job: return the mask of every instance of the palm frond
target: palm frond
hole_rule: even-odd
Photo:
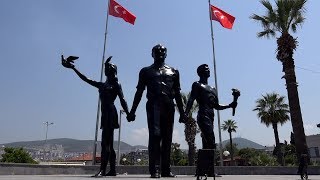
[[[276,34],[274,30],[270,29],[264,29],[266,30],[257,33],[257,37],[261,38],[262,37],[271,38],[269,37],[274,37]]]
[[[308,0],[275,0],[275,6],[273,7],[269,0],[260,0],[261,4],[266,8],[266,13],[264,16],[253,14],[250,18],[258,22],[262,25],[263,30],[258,33],[258,37],[268,37],[275,36],[277,32],[283,33],[289,33],[289,31],[296,32],[297,30],[297,26],[302,24],[304,21],[304,14],[306,11],[305,5]]]
[[[267,0],[261,0],[260,3],[270,11],[268,12],[273,12],[273,8],[271,3]]]
[[[268,19],[266,17],[257,15],[258,14],[252,14],[254,15],[250,16],[250,18],[261,24],[263,27],[264,28],[268,28],[270,27],[270,23]]]
[[[300,16],[296,18],[291,25],[291,29],[293,33],[294,31],[294,34],[297,30],[297,26],[299,26],[300,25],[301,27],[304,22],[305,18],[304,18],[301,16]]]
[[[228,119],[226,122],[225,120],[221,127],[222,130],[227,131],[230,133],[231,132],[236,132],[237,127],[238,128],[235,121],[231,119]]]
[[[266,95],[262,95],[262,98],[259,98],[256,102],[256,107],[252,110],[257,112],[258,119],[259,117],[262,123],[266,125],[268,127],[274,123],[278,124],[279,123],[282,125],[290,119],[288,113],[289,115],[289,105],[285,103],[285,97],[280,95],[276,93],[267,93]]]

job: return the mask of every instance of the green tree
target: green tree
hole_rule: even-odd
[[[230,143],[229,143],[225,145],[223,149],[223,152],[226,151],[230,152],[230,159],[231,157],[231,150],[233,153],[233,157],[238,155],[239,151],[238,146],[238,144],[232,143],[232,147]]]
[[[127,154],[122,154],[120,157],[120,164],[123,165],[134,165],[133,160],[130,154],[131,153]]]
[[[278,164],[275,158],[272,156],[264,152],[259,151],[252,148],[244,148],[240,150],[239,151],[239,156],[244,159],[245,159],[248,164],[248,165],[257,166],[273,166],[278,165]]]
[[[180,144],[176,143],[172,143],[171,148],[171,164],[175,166],[183,166],[187,165],[187,159],[186,155],[180,148]]]
[[[298,92],[294,64],[293,53],[296,49],[298,43],[297,39],[292,37],[289,32],[295,33],[299,25],[301,26],[304,22],[305,18],[304,13],[305,15],[306,8],[305,8],[307,0],[275,0],[275,7],[267,0],[260,0],[261,4],[265,7],[267,11],[265,15],[261,16],[253,14],[250,18],[260,23],[263,29],[262,31],[257,33],[257,37],[276,37],[277,33],[281,35],[277,39],[277,59],[282,63],[284,75],[283,78],[285,79],[288,96],[290,111],[291,121],[296,142],[295,146],[299,157],[303,153],[307,154],[308,150],[303,124]]]
[[[256,150],[252,148],[242,148],[244,149],[240,149],[238,153],[238,154],[242,159],[246,159],[245,160],[248,164],[252,164],[250,162],[250,159],[254,157],[255,156],[259,155],[258,154],[257,150]]]
[[[2,154],[2,160],[1,158],[0,162],[13,163],[27,163],[36,164],[38,163],[34,160],[32,158],[28,152],[27,152],[22,148],[5,147],[4,152],[6,153]]]
[[[230,147],[231,163],[233,163],[233,158],[234,154],[232,140],[232,132],[236,132],[237,127],[238,128],[235,121],[231,119],[228,119],[226,122],[225,120],[221,127],[221,129],[225,130],[223,131],[228,131],[229,135],[230,143]]]
[[[250,164],[253,166],[274,166],[278,165],[277,160],[277,159],[270,155],[264,152],[258,152],[256,156],[254,156],[251,158],[250,159]]]
[[[276,144],[275,153],[277,155],[279,164],[280,163],[282,163],[282,157],[279,151],[280,149],[280,145],[278,129],[278,124],[284,125],[283,124],[288,121],[289,121],[289,115],[288,104],[285,103],[285,97],[280,95],[276,93],[272,93],[268,94],[261,96],[263,97],[256,100],[256,106],[254,110],[253,108],[253,111],[257,111],[257,116],[261,119],[261,123],[265,124],[268,128],[271,124],[274,131],[275,141]]]
[[[253,110],[253,111],[257,111],[257,116],[261,119],[261,123],[265,124],[268,128],[271,124],[274,131],[275,139],[276,146],[279,146],[280,142],[279,139],[278,128],[278,124],[284,125],[283,124],[288,121],[289,121],[289,115],[288,104],[285,103],[285,97],[280,95],[276,93],[272,93],[268,94],[268,92],[266,95],[262,95],[262,98],[259,98],[256,102],[256,106]]]
[[[291,144],[288,144],[284,146],[284,157],[285,165],[287,166],[291,166],[298,165],[297,162],[298,162],[297,159],[296,153],[295,146]]]
[[[188,162],[189,166],[193,166],[195,164],[196,148],[195,140],[196,134],[200,132],[197,126],[196,120],[194,119],[192,115],[197,111],[198,107],[198,105],[196,101],[195,101],[192,106],[189,113],[185,123],[185,131],[184,129],[185,135],[185,139],[188,145]],[[190,93],[186,94],[182,93],[182,100],[184,108],[185,110],[187,103],[187,102],[190,96]]]

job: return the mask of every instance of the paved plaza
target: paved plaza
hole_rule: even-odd
[[[81,180],[96,179],[94,178],[93,178],[88,175],[0,175],[0,180]],[[217,180],[299,180],[300,178],[296,175],[224,175],[221,177],[216,177]],[[102,179],[123,180],[135,180],[146,179],[144,180],[151,179],[148,175],[119,175],[115,177],[108,177],[96,178],[98,179]],[[175,178],[160,178],[160,180],[170,179],[171,180],[194,180],[197,178],[193,176],[190,176],[180,175]],[[311,180],[320,180],[320,175],[310,175],[309,178]],[[208,180],[213,180],[213,177],[208,177]]]

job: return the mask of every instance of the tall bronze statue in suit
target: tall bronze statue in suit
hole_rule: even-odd
[[[139,74],[139,79],[131,111],[127,117],[129,122],[135,120],[135,113],[145,88],[147,88],[147,100],[146,106],[149,135],[148,152],[149,150],[149,171],[151,175],[151,178],[160,178],[160,171],[161,173],[161,177],[176,177],[170,170],[170,157],[172,138],[174,120],[175,106],[173,99],[175,100],[180,113],[180,123],[184,120],[184,114],[182,100],[180,92],[180,88],[179,71],[165,64],[165,59],[167,55],[167,49],[162,45],[158,44],[152,48],[152,56],[154,59],[154,63],[150,66],[142,68]]]
[[[127,104],[124,97],[120,83],[118,82],[117,73],[117,66],[110,62],[112,55],[108,58],[105,64],[105,74],[107,78],[105,82],[99,82],[89,79],[78,71],[72,62],[67,60],[71,58],[64,59],[62,55],[62,65],[67,68],[73,69],[75,72],[82,80],[95,87],[99,89],[99,95],[101,102],[101,124],[100,128],[102,129],[101,146],[101,162],[100,171],[92,177],[107,176],[116,176],[116,170],[115,166],[116,160],[116,156],[115,151],[113,147],[114,135],[114,129],[119,129],[117,109],[114,104],[114,102],[117,96],[119,97],[121,105],[126,114],[129,113]],[[109,161],[110,163],[110,171],[106,174],[106,168]]]

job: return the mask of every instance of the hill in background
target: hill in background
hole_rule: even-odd
[[[264,146],[247,139],[243,138],[232,138],[232,142],[233,144],[237,144],[237,148],[239,149],[248,148],[261,149],[265,149],[266,147]],[[224,140],[226,141],[222,141],[222,145],[224,148],[226,144],[230,144],[230,141],[228,140]]]
[[[33,141],[14,142],[12,143],[3,144],[0,146],[11,147],[22,147],[28,149],[40,149],[44,148],[45,144],[49,145],[62,145],[63,148],[65,153],[80,152],[93,152],[93,140],[80,140],[65,138],[62,138],[58,139],[50,139],[45,143],[45,140]],[[238,149],[247,148],[261,149],[265,149],[265,146],[259,144],[247,139],[243,138],[233,138],[233,143],[236,144]],[[121,153],[126,153],[137,150],[138,149],[147,149],[147,147],[142,145],[134,145],[134,146],[124,142],[120,141],[120,149]],[[97,144],[97,152],[101,151],[100,141],[98,141]],[[222,142],[223,148],[227,144],[229,144],[229,140],[226,140]],[[114,149],[117,150],[118,146],[117,141],[114,141]]]
[[[3,144],[0,146],[11,147],[22,147],[28,149],[30,149],[43,148],[45,144],[50,145],[60,145],[64,148],[64,152],[68,153],[75,152],[91,152],[93,151],[93,147],[94,141],[92,140],[80,140],[65,138],[61,138],[57,139],[50,139],[46,142],[43,140],[35,141],[31,141],[15,142]],[[147,149],[147,147],[145,146],[139,145],[133,146],[124,142],[120,141],[120,149],[121,153],[125,153],[129,152],[134,151],[137,149]],[[101,152],[101,143],[99,140],[97,143],[97,152]],[[117,150],[118,148],[118,141],[114,141],[114,149]]]

